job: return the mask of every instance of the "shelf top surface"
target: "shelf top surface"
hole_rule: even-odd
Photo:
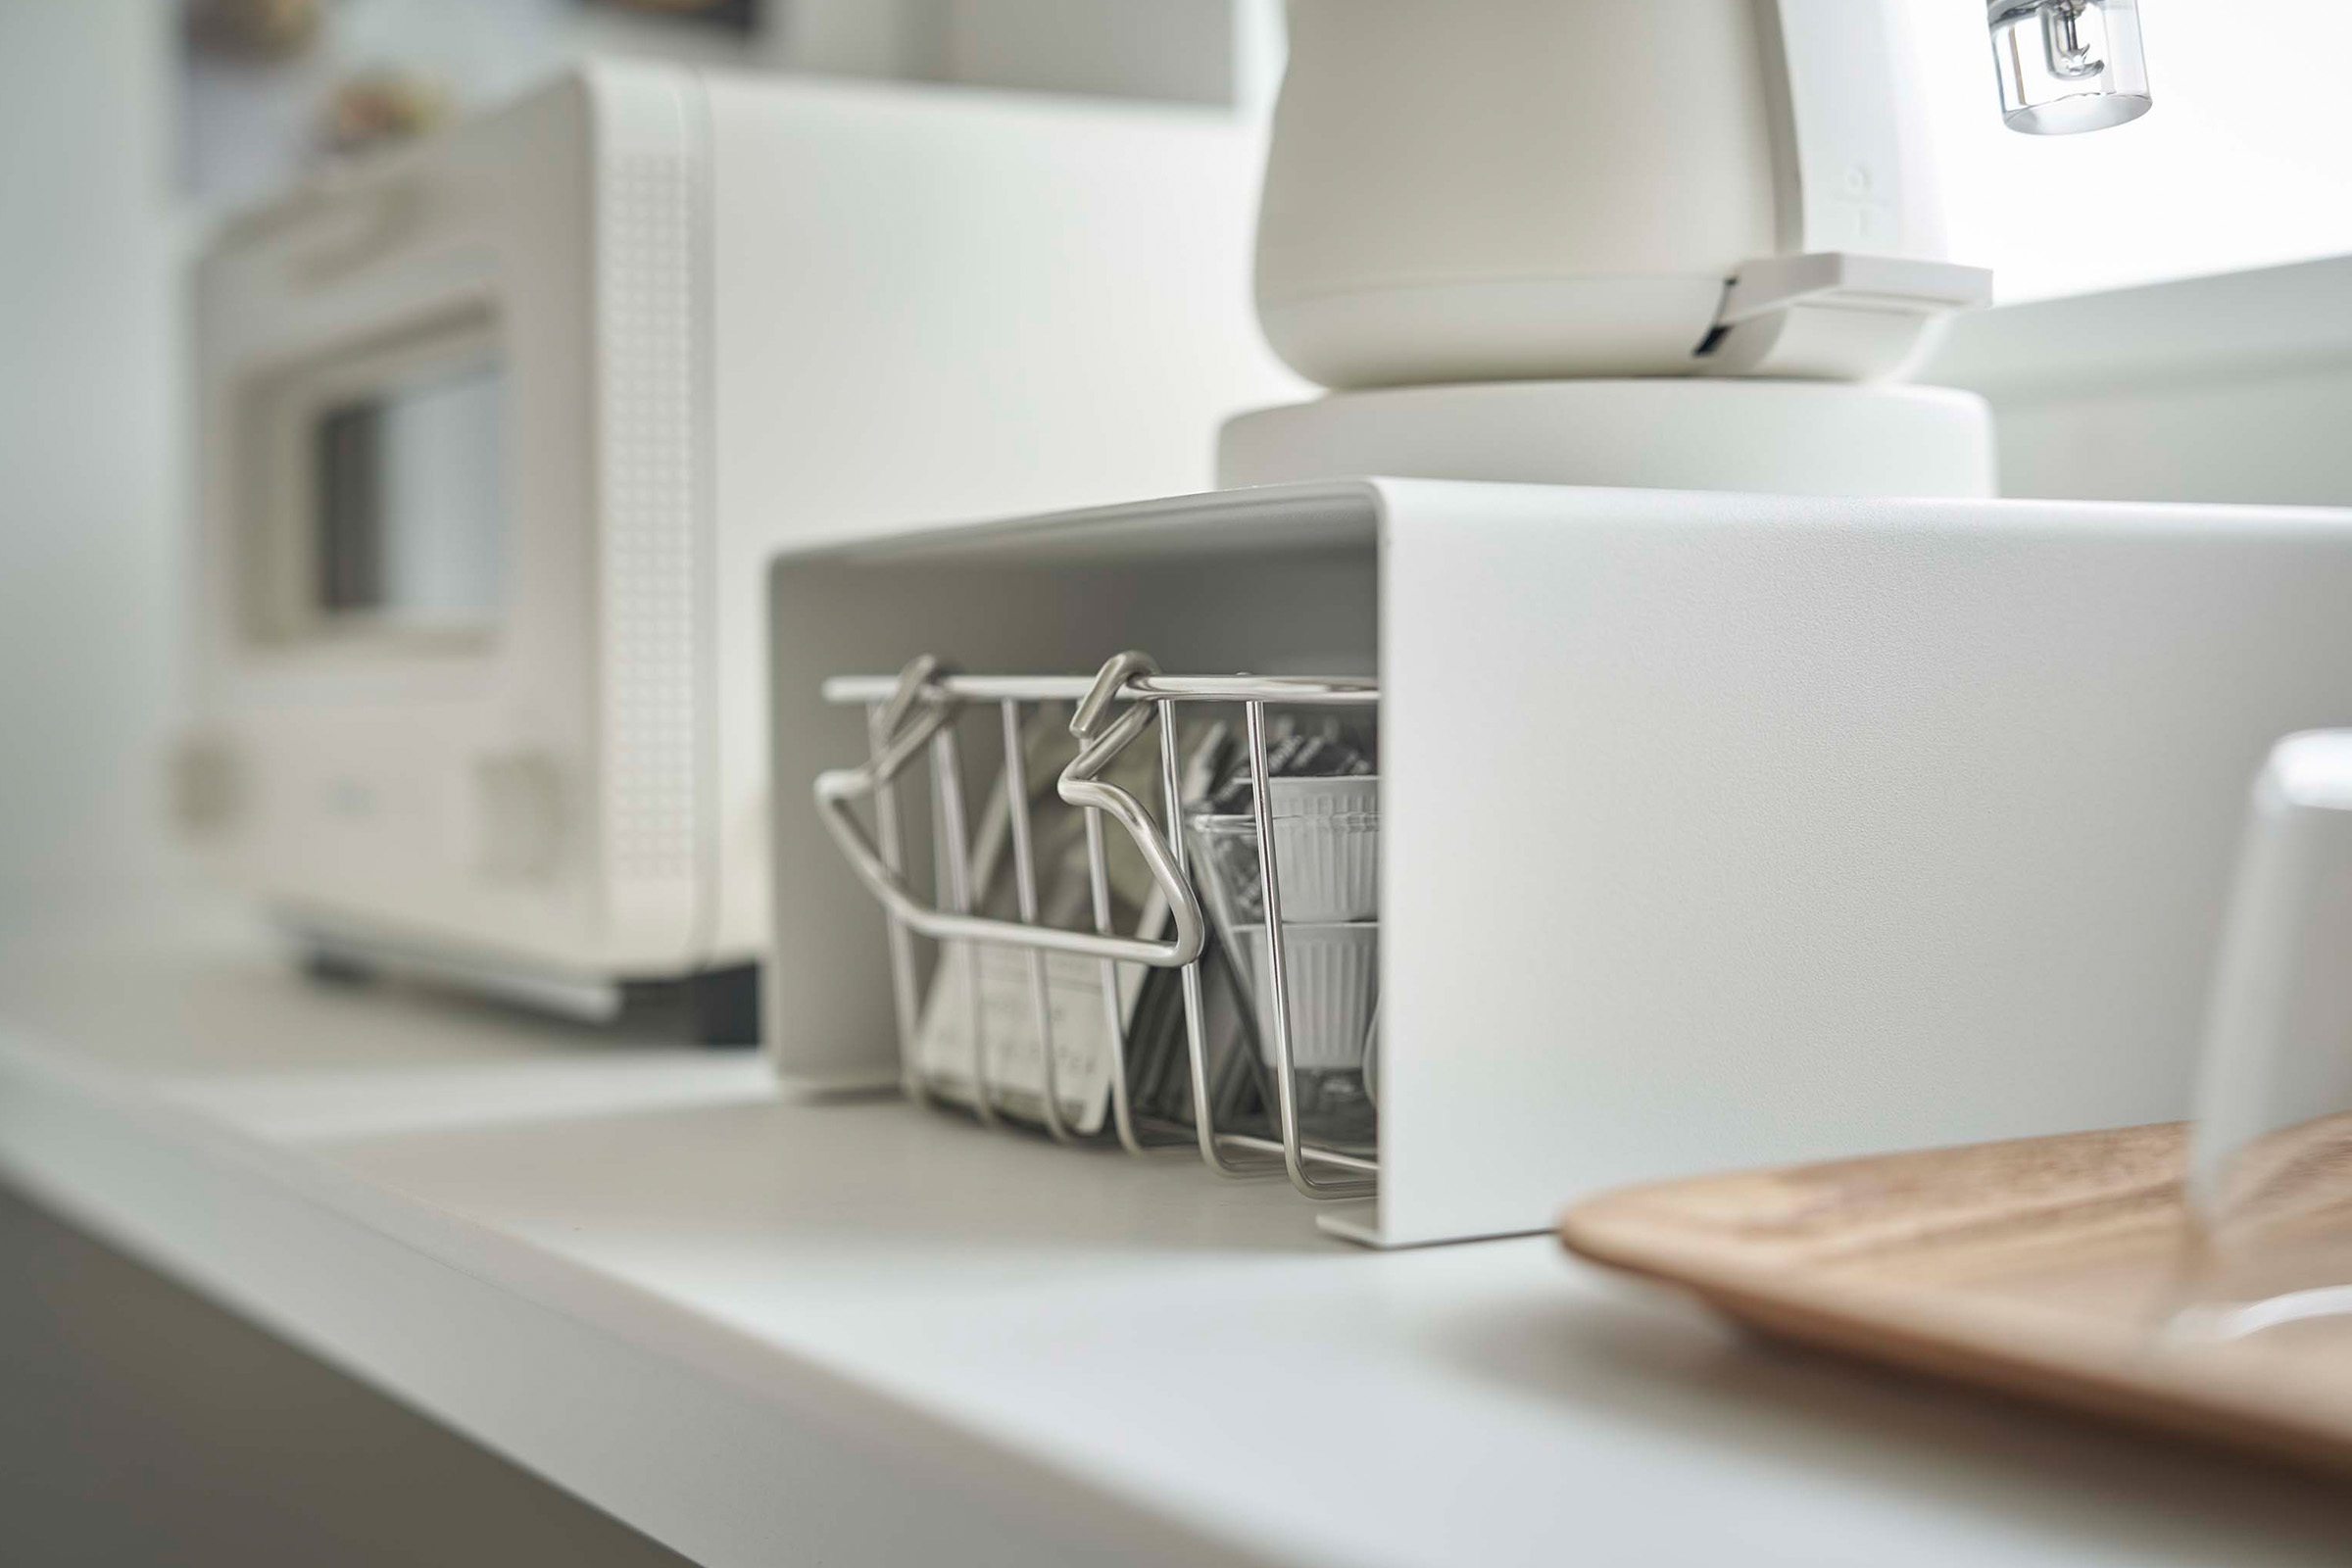
[[[927,1442],[961,1445],[1263,1560],[1358,1564],[1552,1561],[1582,1546],[1598,1562],[2244,1563],[2339,1561],[2352,1508],[2322,1486],[1755,1345],[1687,1305],[1579,1269],[1540,1238],[1379,1254],[1322,1238],[1286,1187],[1221,1182],[1194,1165],[1059,1150],[888,1102],[806,1102],[783,1098],[759,1059],[612,1037],[398,987],[325,988],[300,981],[267,945],[230,923],[173,919],[0,943],[0,1164],[74,1198],[5,1114],[5,1097],[40,1089],[155,1139],[247,1162],[301,1199],[606,1332],[627,1349],[791,1403],[790,1369],[917,1417]]]

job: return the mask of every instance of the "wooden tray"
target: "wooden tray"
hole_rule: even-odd
[[[1728,1316],[1779,1337],[2167,1432],[2252,1448],[2304,1465],[2352,1473],[2352,1317],[2187,1348],[2158,1336],[2179,1302],[2183,1223],[2179,1194],[2185,1131],[2176,1124],[1978,1146],[1669,1182],[1617,1192],[1581,1204],[1564,1215],[1560,1234],[1571,1252],[1604,1265],[1689,1289]]]

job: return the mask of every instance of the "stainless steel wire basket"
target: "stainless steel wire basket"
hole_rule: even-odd
[[[821,773],[813,790],[826,828],[884,910],[906,1093],[920,1102],[960,1104],[988,1126],[1032,1125],[1059,1143],[1105,1143],[1139,1155],[1193,1149],[1213,1170],[1235,1177],[1279,1173],[1316,1199],[1364,1198],[1377,1188],[1377,1135],[1326,1137],[1302,1111],[1293,929],[1287,927],[1273,789],[1250,789],[1256,847],[1251,907],[1267,934],[1254,957],[1255,1016],[1211,930],[1187,839],[1182,727],[1240,709],[1239,746],[1253,781],[1269,780],[1272,717],[1349,711],[1348,722],[1375,721],[1380,689],[1373,679],[1164,675],[1146,654],[1115,656],[1094,676],[963,674],[927,656],[894,676],[840,676],[825,683],[826,701],[866,709],[869,755],[861,763]],[[1060,765],[1052,794],[1079,822],[1056,864],[1083,863],[1084,910],[1042,903],[1038,768],[1049,728],[1072,754]],[[1172,972],[1181,998],[1181,1064],[1168,1047],[1167,1095],[1155,1102],[1139,1078],[1138,1001],[1152,972]],[[962,758],[973,735],[1003,756],[985,809],[977,858]],[[1240,1015],[1255,1050],[1239,1058],[1221,1020]],[[906,797],[927,780],[929,812],[910,831]],[[928,890],[909,876],[922,832],[930,838]],[[1026,981],[1018,1017],[1007,1016],[1008,965]],[[1088,1126],[1086,1089],[1103,1112]],[[1126,925],[1113,887],[1130,890]],[[1071,1054],[1072,1035],[1102,1048]],[[1134,750],[1155,729],[1157,753]],[[989,886],[1004,909],[980,907]],[[1009,878],[993,874],[1009,849]],[[1233,991],[1220,1006],[1213,978]],[[1072,1081],[1099,1070],[1108,1084]],[[1158,795],[1156,816],[1138,793]]]

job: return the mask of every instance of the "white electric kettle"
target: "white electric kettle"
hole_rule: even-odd
[[[1220,440],[1220,481],[1233,485],[1347,472],[1841,493],[1990,494],[1989,416],[1965,394],[1890,385],[1929,349],[1948,313],[1989,302],[1990,273],[1949,261],[1901,0],[1289,0],[1292,56],[1275,115],[1257,239],[1256,303],[1263,331],[1280,357],[1334,395],[1229,420]],[[2010,122],[2039,132],[2116,123],[2147,106],[2133,0],[1991,0],[1986,12]]]
[[[1869,0],[1291,0],[1292,55],[1277,113],[1260,215],[1256,303],[1269,341],[1294,369],[1333,387],[1568,376],[1679,374],[1731,367],[1728,341],[1700,351],[1723,318],[1728,282],[1763,264],[1817,252],[1937,264],[1945,259],[1940,210],[1912,93],[1900,10]],[[1874,332],[1843,332],[1780,372],[1860,380],[1900,368],[1936,312],[1982,297],[1983,273],[1934,267],[1890,270],[1871,302]]]

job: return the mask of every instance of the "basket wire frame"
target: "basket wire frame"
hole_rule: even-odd
[[[1164,676],[1146,654],[1117,655],[1095,676],[963,676],[926,655],[894,677],[842,677],[825,683],[829,702],[864,705],[869,752],[864,763],[820,774],[814,796],[826,827],[885,912],[904,1091],[920,1103],[947,1102],[921,1066],[922,1004],[914,944],[918,936],[942,945],[932,984],[964,987],[972,1113],[991,1128],[1005,1122],[1001,1089],[990,1080],[979,950],[985,944],[1020,951],[1027,960],[1030,1007],[1043,1051],[1041,1125],[1055,1142],[1076,1143],[1061,1098],[1047,962],[1052,952],[1095,958],[1107,1030],[1111,1132],[1118,1145],[1137,1156],[1189,1149],[1226,1177],[1282,1175],[1312,1199],[1365,1198],[1377,1190],[1378,1157],[1311,1141],[1300,1125],[1271,791],[1251,790],[1267,938],[1265,974],[1276,1137],[1217,1127],[1203,970],[1207,929],[1185,845],[1177,716],[1182,704],[1220,703],[1240,706],[1252,779],[1269,777],[1267,706],[1376,706],[1377,682],[1350,678]],[[1043,924],[1023,731],[1025,709],[1074,702],[1071,730],[1081,749],[1057,780],[1059,798],[1083,810],[1092,932]],[[1193,1118],[1190,1126],[1140,1115],[1133,1102],[1128,1032],[1118,994],[1122,962],[1179,970]],[[1017,921],[975,914],[969,822],[956,720],[985,704],[999,709]],[[1104,818],[1129,835],[1166,902],[1172,933],[1163,940],[1122,935],[1114,927]],[[926,756],[937,823],[936,903],[928,903],[906,883],[900,780]],[[1100,773],[1147,729],[1157,728],[1158,817]],[[870,799],[875,828],[870,841],[850,806]]]

